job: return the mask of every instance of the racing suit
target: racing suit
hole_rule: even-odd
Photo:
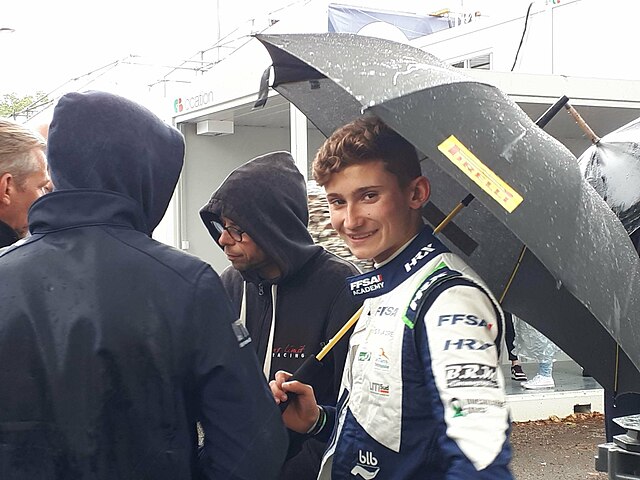
[[[363,313],[351,337],[336,414],[328,415],[337,422],[324,458],[319,479],[339,478],[390,479],[510,479],[509,413],[505,403],[504,380],[499,365],[499,347],[502,337],[503,315],[498,303],[477,275],[459,257],[449,252],[426,227],[396,255],[372,272],[349,279],[352,295],[366,298]]]

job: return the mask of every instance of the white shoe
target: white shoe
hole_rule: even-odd
[[[521,386],[526,389],[540,389],[553,388],[555,387],[555,383],[552,377],[548,377],[540,375],[536,375],[533,379],[522,383]]]

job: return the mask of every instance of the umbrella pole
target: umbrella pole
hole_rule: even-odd
[[[433,233],[436,234],[440,233],[444,228],[464,207],[468,206],[475,197],[471,194],[468,194],[442,221],[434,230]]]
[[[364,308],[362,305],[354,314],[336,334],[330,340],[321,350],[316,357],[318,361],[321,361],[338,342],[357,321],[361,315]]]
[[[568,103],[566,103],[565,107],[569,113],[573,118],[578,125],[589,138],[593,144],[597,144],[600,140],[600,139],[589,126],[584,120],[574,107]]]
[[[620,347],[618,343],[616,343],[615,363],[614,384],[613,396],[615,397],[617,395],[618,389],[619,365],[619,353]]]

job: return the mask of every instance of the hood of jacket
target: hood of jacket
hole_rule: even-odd
[[[307,229],[308,221],[308,210],[306,184],[291,155],[287,152],[274,152],[253,159],[239,167],[230,174],[213,194],[210,200],[200,211],[201,218],[217,245],[220,234],[212,224],[212,220],[223,224],[222,217],[228,218],[249,234],[254,241],[280,268],[282,274],[276,282],[280,282],[296,273],[321,247],[315,245]],[[245,271],[241,273],[246,280],[256,283],[262,281],[255,271]]]
[[[144,224],[143,230],[150,235],[162,218],[167,208],[182,169],[184,153],[184,139],[179,131],[163,122],[149,110],[125,98],[105,92],[92,91],[85,93],[68,93],[61,98],[55,108],[49,132],[47,157],[56,191],[83,189],[114,192],[129,197],[139,206]]]

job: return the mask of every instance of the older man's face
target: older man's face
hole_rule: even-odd
[[[33,153],[36,157],[38,169],[31,173],[20,183],[15,183],[10,200],[11,203],[7,212],[7,218],[3,220],[18,233],[21,238],[26,236],[28,232],[28,221],[27,217],[29,209],[33,202],[45,194],[50,192],[52,189],[51,179],[48,171],[46,159],[44,151],[37,149]]]

